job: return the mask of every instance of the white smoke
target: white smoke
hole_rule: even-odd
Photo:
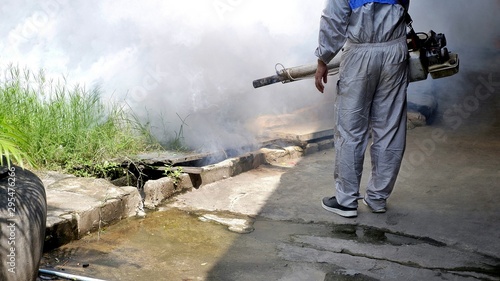
[[[445,34],[447,39],[447,46],[449,50],[459,55],[460,63],[460,69],[459,73],[451,77],[435,80],[430,78],[425,81],[409,84],[409,96],[419,92],[429,92],[439,100],[439,115],[451,107],[462,104],[475,90],[479,83],[477,78],[481,75],[489,76],[491,74],[498,75],[500,59],[500,30],[496,27],[500,26],[500,17],[496,16],[500,9],[500,0],[484,0],[472,2],[465,0],[449,0],[443,1],[419,0],[411,2],[410,12],[414,21],[413,25],[416,31],[425,32],[432,30],[436,32]]]
[[[497,14],[500,10],[500,0],[482,0],[473,2],[465,0],[447,0],[443,1],[421,0],[411,2],[410,14],[413,16],[415,29],[419,31],[427,31],[432,29],[447,35],[449,45],[462,48],[472,48],[476,47],[485,48],[498,48],[500,43],[500,32],[497,27],[500,26],[500,19]]]
[[[194,148],[210,149],[230,146],[235,143],[252,142],[256,134],[244,126],[250,120],[264,114],[281,114],[331,99],[333,95],[321,95],[315,90],[312,80],[253,89],[252,80],[274,74],[274,64],[279,62],[287,66],[314,63],[319,20],[324,1],[272,0],[149,0],[143,1],[79,0],[15,1],[2,1],[1,12],[3,23],[0,29],[0,66],[13,63],[33,69],[44,68],[49,75],[56,76],[65,75],[69,81],[90,86],[99,85],[104,92],[104,98],[126,103],[141,116],[148,116],[161,139],[177,134],[184,119],[185,141]],[[498,1],[484,0],[473,3],[463,0],[413,1],[411,9],[416,29],[424,31],[431,29],[445,33],[453,46],[492,44],[491,40],[498,40],[498,20],[494,13],[499,9]],[[332,80],[328,85],[333,93],[334,84]]]
[[[50,0],[45,2],[31,1],[3,1],[2,15],[8,24],[2,26],[1,62],[3,66],[11,62],[32,68],[44,68],[50,76],[65,75],[69,81],[84,83],[89,86],[98,85],[103,89],[105,98],[126,102],[139,115],[148,117],[160,134],[177,134],[181,123],[181,119],[185,119],[184,132],[188,143],[196,147],[225,146],[239,138],[252,139],[252,134],[244,126],[247,119],[263,114],[282,113],[321,99],[321,95],[311,95],[313,84],[291,87],[277,86],[256,90],[252,88],[252,80],[274,74],[274,64],[278,61],[290,66],[314,61],[317,27],[322,1],[213,0],[169,1],[156,0],[142,1],[88,1]]]

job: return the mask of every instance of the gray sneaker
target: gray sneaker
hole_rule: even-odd
[[[364,199],[362,200],[365,205],[369,207],[369,208],[372,212],[373,213],[384,213],[386,212],[386,208],[380,208],[376,209],[369,205],[367,201]]]
[[[343,217],[350,218],[357,217],[357,208],[349,208],[339,205],[335,197],[324,197],[322,201],[322,207],[326,210],[334,213]]]

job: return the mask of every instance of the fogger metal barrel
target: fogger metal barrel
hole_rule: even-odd
[[[313,78],[316,72],[317,64],[311,64],[309,65],[305,65],[288,68],[284,68],[284,67],[280,70],[276,70],[277,74],[275,75],[259,79],[253,81],[253,87],[257,88],[273,84],[280,82],[283,83],[287,83],[304,79]],[[340,65],[340,55],[337,55],[327,66],[329,71],[328,75],[333,75],[338,74]],[[281,66],[281,64],[277,64],[277,66]]]
[[[437,79],[454,75],[459,72],[459,61],[458,54],[453,53],[449,53],[448,58],[446,61],[429,66],[428,60],[422,59],[422,55],[420,50],[409,52],[409,78],[410,82],[426,80],[429,73],[433,79]],[[259,79],[253,81],[253,87],[257,88],[273,84],[280,82],[285,83],[311,78],[315,76],[317,64],[309,64],[311,65],[306,65],[288,68],[283,68],[280,70],[276,70],[276,75],[271,76]],[[341,52],[327,65],[329,71],[327,75],[333,75],[338,74],[341,60]]]

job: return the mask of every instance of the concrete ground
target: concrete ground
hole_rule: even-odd
[[[151,231],[151,227],[158,226],[174,231],[181,224],[178,219],[166,218],[164,224],[157,218],[152,222],[146,219],[138,225],[131,221],[126,228],[135,230],[134,235],[147,231],[149,236],[140,236],[138,248],[132,249],[132,243],[119,241],[110,233],[107,241],[105,232],[100,238],[108,244],[99,244],[95,250],[88,250],[89,240],[69,246],[62,251],[75,254],[73,261],[90,261],[92,271],[83,271],[83,275],[120,280],[135,280],[139,277],[165,276],[166,280],[500,280],[500,165],[500,87],[498,73],[493,71],[497,62],[492,60],[492,72],[469,70],[467,76],[446,78],[448,83],[430,83],[430,87],[437,95],[439,110],[433,123],[425,127],[418,127],[408,132],[407,149],[395,190],[388,202],[388,212],[383,214],[373,214],[364,205],[360,204],[357,218],[347,219],[323,210],[320,203],[323,196],[333,196],[333,167],[334,151],[330,148],[299,158],[283,159],[273,165],[263,165],[241,174],[211,183],[176,196],[160,208],[167,213],[180,211],[210,224],[190,223],[180,235],[153,240],[155,247],[140,247],[164,231]],[[221,234],[210,222],[229,226],[230,230],[239,234]],[[370,167],[369,154],[367,152],[361,192],[363,193]],[[179,242],[183,247],[175,246],[168,239]],[[123,227],[116,229],[115,233],[126,232]],[[180,220],[188,224],[189,218]],[[132,271],[135,275],[127,277]]]
[[[179,196],[168,206],[191,211],[224,211],[252,216],[253,233],[241,235],[208,274],[208,280],[500,280],[500,102],[498,74],[492,60],[488,73],[488,64],[481,65],[481,70],[467,69],[464,76],[457,76],[412,87],[428,87],[437,98],[439,109],[431,125],[408,131],[407,149],[399,178],[385,214],[374,214],[360,204],[357,218],[349,219],[343,218],[322,209],[320,203],[322,197],[333,195],[333,149],[319,152],[296,161],[283,162],[281,167],[273,166],[263,167]],[[370,166],[367,152],[364,177],[365,184]]]
[[[500,175],[500,124],[487,130],[471,128],[464,123],[464,128],[441,135],[439,126],[421,127],[408,132],[408,147],[402,172],[385,214],[373,214],[363,205],[359,206],[357,219],[346,219],[323,210],[320,205],[321,197],[332,195],[334,149],[328,149],[297,159],[284,160],[273,165],[266,165],[227,179],[214,182],[175,197],[159,209],[169,215],[153,215],[142,222],[132,221],[116,228],[111,227],[101,234],[101,243],[88,238],[70,245],[59,252],[59,260],[66,258],[74,264],[90,264],[89,270],[67,267],[71,271],[87,276],[109,280],[134,280],[138,277],[146,277],[155,280],[500,280],[500,213],[498,180]],[[208,222],[225,225],[238,234],[230,234]],[[141,237],[136,241],[123,240],[135,236]],[[159,276],[170,276],[166,279],[155,279]],[[173,210],[180,210],[188,215],[182,215]],[[172,232],[165,237],[165,228]],[[195,222],[191,220],[202,220],[206,223]]]
[[[226,211],[255,217],[252,233],[242,235],[210,271],[207,280],[338,280],[339,275],[363,278],[346,280],[473,280],[477,279],[494,280],[500,279],[500,212],[498,180],[500,175],[500,128],[472,135],[448,131],[446,142],[428,142],[436,132],[434,127],[419,128],[409,132],[408,151],[402,175],[392,196],[386,214],[373,214],[364,206],[359,207],[357,219],[346,219],[323,210],[320,205],[321,197],[333,195],[333,149],[307,156],[296,163],[283,163],[284,167],[268,167],[257,169],[179,196],[168,206],[193,211]]]

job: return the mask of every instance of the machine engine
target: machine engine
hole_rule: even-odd
[[[433,79],[436,79],[453,75],[459,71],[459,62],[457,54],[449,52],[446,46],[447,43],[445,35],[441,33],[438,34],[431,30],[427,33],[416,33],[416,36],[408,36],[408,45],[410,56],[410,65],[409,69],[410,73],[410,81],[418,81],[427,79],[427,75],[430,73]]]

